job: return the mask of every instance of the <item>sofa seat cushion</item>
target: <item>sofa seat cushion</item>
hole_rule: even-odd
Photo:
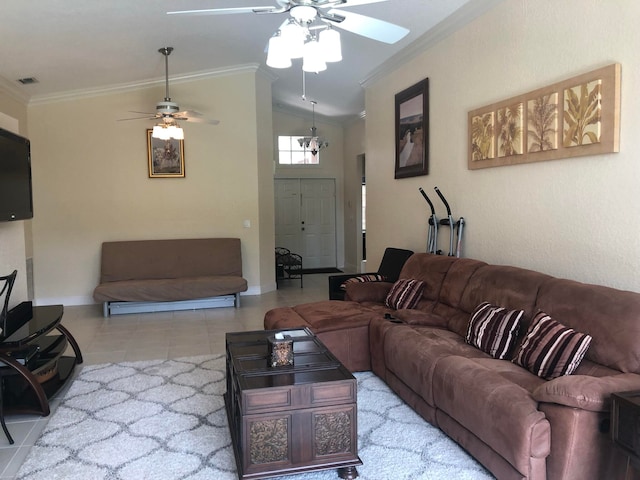
[[[433,376],[434,401],[436,408],[443,411],[484,442],[512,465],[515,469],[524,474],[530,470],[530,457],[545,458],[550,454],[550,425],[527,389],[520,386],[490,367],[498,360],[493,360],[488,365],[474,359],[452,355],[441,359],[437,364]]]
[[[233,294],[247,290],[247,282],[243,277],[212,275],[207,276],[159,279],[129,280],[117,281],[101,283],[94,291],[94,299],[99,302],[116,301],[179,301],[213,297],[223,295]]]
[[[386,333],[384,341],[384,361],[386,368],[390,371],[416,393],[420,395],[429,405],[434,405],[432,386],[432,377],[434,369],[441,359],[451,355],[457,355],[474,358],[475,357],[488,358],[488,355],[465,343],[464,339],[458,335],[445,329],[435,327],[413,326],[397,324]]]
[[[490,358],[477,358],[473,361],[481,366],[491,370],[505,379],[519,386],[531,394],[542,385],[548,382],[525,369],[509,361]]]
[[[306,303],[291,307],[278,307],[265,313],[264,324],[265,329],[277,329],[299,327],[310,327],[316,334],[329,331],[344,330],[368,325],[372,315],[372,310],[356,302],[348,301],[327,300],[316,302]]]

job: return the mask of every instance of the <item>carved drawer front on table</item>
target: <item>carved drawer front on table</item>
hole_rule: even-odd
[[[338,469],[342,478],[354,478],[357,473],[354,467],[361,464],[357,451],[357,381],[351,374],[309,330],[301,329],[287,332],[294,334],[294,365],[283,367],[268,367],[267,336],[273,332],[252,332],[227,334],[227,391],[225,399],[238,470],[238,478],[264,478],[282,474],[334,468]]]

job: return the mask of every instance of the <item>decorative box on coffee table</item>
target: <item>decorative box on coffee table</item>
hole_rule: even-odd
[[[225,402],[233,446],[240,479],[260,479],[285,474],[336,468],[341,479],[353,479],[358,475],[355,467],[362,464],[357,453],[357,383],[354,377],[308,329],[226,333],[226,383]],[[288,335],[293,341],[293,365],[272,367],[269,340],[277,333]]]

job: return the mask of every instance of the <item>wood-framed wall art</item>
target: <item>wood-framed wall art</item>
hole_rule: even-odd
[[[395,95],[395,177],[397,179],[424,175],[428,175],[429,160],[428,156],[429,132],[429,92],[428,77]]]
[[[147,141],[149,178],[185,178],[184,140],[171,139],[165,140],[152,137],[153,129],[147,129]]]
[[[611,65],[502,101],[468,112],[468,170],[559,159],[580,156],[619,152],[620,88],[621,64]]]

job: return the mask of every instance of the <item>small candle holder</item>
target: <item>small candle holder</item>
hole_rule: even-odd
[[[290,336],[279,333],[274,334],[276,335],[268,337],[269,351],[269,365],[272,367],[293,366],[294,362],[293,347],[293,340]]]

